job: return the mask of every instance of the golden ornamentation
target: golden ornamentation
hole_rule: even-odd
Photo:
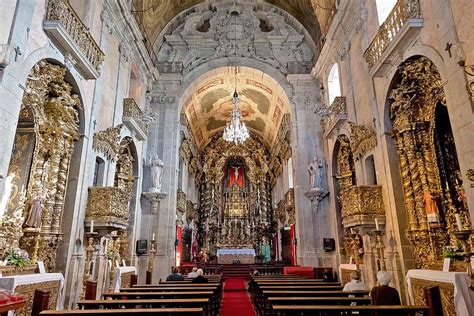
[[[26,303],[24,307],[20,309],[15,311],[15,316],[30,316],[32,312],[34,293],[36,289],[40,289],[46,291],[50,291],[50,297],[48,306],[48,310],[55,310],[56,308],[58,296],[58,290],[60,285],[60,281],[59,280],[55,281],[47,281],[36,283],[20,285],[14,289],[14,293],[19,295],[23,295],[25,299]]]
[[[474,188],[474,169],[468,169],[467,173],[466,175],[470,182],[471,181],[472,183],[470,185],[471,188]]]
[[[441,184],[440,170],[437,163],[435,124],[435,112],[437,104],[445,104],[445,99],[442,81],[438,71],[431,61],[425,57],[421,57],[414,60],[407,61],[400,69],[400,82],[390,93],[389,97],[392,101],[390,109],[390,117],[393,128],[391,132],[395,142],[399,159],[404,197],[408,220],[409,238],[413,246],[414,259],[417,267],[422,267],[432,265],[438,260],[442,260],[442,248],[455,240],[453,233],[456,229],[454,224],[454,213],[459,212],[468,219],[468,210],[462,209],[456,210],[447,187]],[[435,227],[428,227],[427,214],[426,195],[430,196],[435,204],[441,222]],[[437,201],[442,201],[439,208]],[[470,227],[470,223],[466,223],[466,227]]]
[[[123,101],[123,113],[122,115],[123,119],[126,118],[133,119],[140,129],[146,134],[148,130],[148,125],[142,119],[144,114],[136,102],[133,98],[125,98]]]
[[[396,4],[387,18],[379,28],[379,31],[364,53],[364,57],[370,70],[377,63],[392,41],[400,32],[409,19],[418,19],[422,18],[419,0],[399,0]]]
[[[117,161],[116,166],[114,186],[117,187],[122,188],[129,196],[131,199],[134,179],[133,166],[134,158],[131,150],[129,145],[133,140],[129,137],[125,137],[120,143],[120,147]]]
[[[81,19],[77,15],[67,0],[49,0],[46,16],[46,20],[58,20],[66,31],[79,48],[96,70],[98,72],[100,72],[100,68],[105,56],[91,35],[88,28],[83,24]]]
[[[454,301],[454,291],[455,289],[453,284],[445,282],[424,280],[426,279],[411,278],[410,280],[411,284],[414,301],[414,305],[426,305],[426,302],[424,298],[424,288],[438,286],[440,290],[441,301],[443,308],[443,316],[456,316]]]
[[[102,222],[109,223],[121,226],[124,228],[127,226],[129,217],[128,210],[129,194],[123,188],[113,187],[89,187],[88,193],[89,192],[86,210],[86,219],[93,220],[96,222]]]
[[[344,286],[347,282],[348,284],[351,280],[351,273],[355,270],[345,269],[341,269],[341,282]]]
[[[124,288],[128,287],[132,287],[131,282],[131,277],[133,273],[134,272],[126,272],[121,274],[121,287]]]
[[[376,132],[362,125],[357,124],[352,122],[348,122],[351,128],[351,134],[350,136],[352,153],[356,160],[360,159],[367,151],[373,149],[377,145]]]
[[[385,211],[382,196],[382,190],[381,186],[377,186],[351,186],[344,189],[340,196],[342,221],[344,227],[350,227],[363,224],[364,222],[371,223],[374,221],[375,216],[385,216]]]
[[[81,106],[78,96],[72,93],[72,86],[65,82],[66,69],[60,66],[51,64],[45,61],[40,61],[33,68],[26,83],[26,92],[23,97],[22,105],[33,113],[36,142],[32,160],[27,196],[27,204],[35,196],[46,196],[47,200],[42,204],[41,225],[41,231],[39,245],[39,259],[44,261],[47,269],[52,270],[55,266],[56,251],[61,241],[61,224],[69,165],[74,146],[74,142],[79,139],[78,127],[79,119],[78,110]],[[31,243],[26,242],[25,236],[20,242],[21,246],[32,253],[35,242]]]
[[[120,124],[115,127],[110,127],[103,131],[96,132],[93,137],[93,142],[92,146],[94,150],[104,153],[107,158],[112,161],[116,161],[121,148],[120,143],[120,135],[123,124]]]
[[[177,209],[183,212],[187,211],[186,210],[187,204],[187,199],[186,195],[182,190],[178,189],[177,192]]]
[[[321,125],[325,134],[326,135],[330,133],[336,126],[346,120],[347,116],[346,98],[341,96],[337,96],[333,101],[331,105],[327,106],[321,110]]]

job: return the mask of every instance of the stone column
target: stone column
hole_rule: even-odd
[[[327,224],[329,219],[326,199],[321,202],[317,215],[313,210],[310,199],[305,194],[310,188],[308,168],[314,156],[325,156],[321,145],[322,131],[318,118],[314,113],[315,108],[320,101],[317,83],[310,74],[299,75],[288,75],[287,79],[293,86],[294,94],[291,99],[292,113],[292,127],[291,134],[292,158],[294,166],[294,181],[296,216],[296,235],[298,240],[297,251],[297,264],[311,266],[320,266],[327,263],[323,263],[326,256],[323,251],[323,243],[322,238],[330,235],[330,230],[332,226]],[[323,185],[326,186],[326,180]]]

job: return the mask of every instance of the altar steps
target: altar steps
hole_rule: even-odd
[[[239,278],[250,279],[250,274],[252,269],[250,264],[229,264],[225,265],[222,265],[222,269],[223,279],[234,278]]]

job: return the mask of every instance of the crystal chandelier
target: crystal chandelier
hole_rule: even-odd
[[[225,130],[224,128],[223,139],[226,141],[235,143],[237,145],[243,144],[250,136],[247,128],[244,122],[242,120],[241,122],[242,114],[239,109],[239,105],[240,101],[239,96],[237,92],[237,82],[236,78],[237,70],[237,45],[236,40],[237,36],[236,25],[236,18],[238,14],[233,14],[234,18],[234,28],[235,34],[234,39],[235,63],[234,80],[234,84],[235,90],[232,98],[232,102],[233,106],[231,114],[231,122],[227,123]]]
[[[237,91],[235,90],[232,100],[233,108],[231,114],[231,122],[227,124],[226,128],[224,130],[223,136],[224,140],[229,142],[233,142],[238,145],[244,143],[250,136],[247,128],[245,124],[241,119],[242,115],[238,107],[240,100]]]

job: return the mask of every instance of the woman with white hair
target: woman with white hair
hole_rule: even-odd
[[[379,271],[377,274],[377,279],[379,286],[374,287],[370,293],[371,299],[373,305],[401,305],[401,303],[398,291],[395,288],[388,286],[392,279],[391,275],[386,271]]]
[[[352,272],[351,273],[351,281],[345,284],[343,291],[368,291],[368,287],[366,285],[361,279],[361,275],[360,271],[356,270]]]
[[[204,277],[204,273],[202,269],[198,269],[197,272],[197,277],[192,280],[192,283],[208,283],[208,279]]]

